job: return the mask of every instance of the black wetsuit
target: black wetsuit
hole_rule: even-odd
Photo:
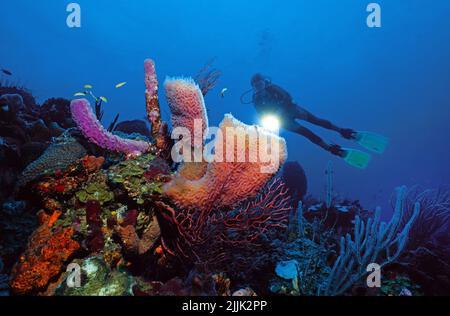
[[[302,135],[315,144],[336,155],[341,156],[342,154],[342,149],[337,145],[332,145],[328,144],[310,130],[299,124],[296,120],[303,120],[330,130],[338,132],[344,137],[350,139],[355,131],[348,129],[343,129],[336,126],[329,121],[316,117],[305,109],[294,103],[290,94],[280,87],[274,84],[270,84],[261,91],[253,94],[253,102],[259,115],[272,114],[279,116],[282,121],[282,127],[288,130]]]

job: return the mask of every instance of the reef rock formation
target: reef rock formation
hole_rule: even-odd
[[[304,170],[300,164],[296,161],[289,161],[284,164],[282,174],[283,181],[285,182],[293,198],[297,203],[304,198],[307,192],[307,178]]]
[[[57,124],[59,126],[64,129],[69,128],[75,127],[75,123],[73,121],[71,117],[70,108],[70,101],[66,99],[60,98],[50,98],[44,102],[44,104],[40,108],[40,115],[44,120],[47,125]]]
[[[131,120],[129,121],[122,121],[117,124],[114,130],[115,131],[119,131],[123,133],[130,134],[132,134],[137,133],[147,137],[151,134],[144,120]]]

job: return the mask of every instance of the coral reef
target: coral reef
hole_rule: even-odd
[[[160,178],[157,178],[158,174],[154,173],[154,170],[159,168],[157,165],[159,160],[155,160],[155,156],[151,154],[146,154],[131,160],[124,161],[110,168],[108,176],[111,182],[123,188],[127,193],[128,197],[134,200],[138,204],[142,205],[146,200],[150,200],[154,195],[162,193],[161,187],[162,183]],[[163,175],[168,173],[168,168],[159,170]],[[153,181],[147,181],[148,177]],[[161,168],[165,168],[162,165]]]
[[[291,215],[288,231],[287,238],[277,238],[272,241],[274,251],[269,259],[259,258],[259,264],[265,263],[266,269],[272,269],[277,275],[272,277],[273,273],[267,273],[268,277],[272,276],[268,282],[268,287],[271,294],[284,295],[316,295],[319,287],[327,278],[331,269],[329,266],[330,259],[334,257],[336,244],[334,238],[333,230],[328,229],[321,223],[317,221],[310,222],[303,216],[304,212],[302,203],[300,203],[296,211]],[[283,262],[295,262],[297,270],[297,274],[296,278],[293,277],[288,280],[284,279],[277,274],[276,267],[272,265],[274,261],[277,265]]]
[[[393,275],[386,279],[382,281],[382,284],[380,290],[380,295],[387,296],[419,296],[422,294],[420,288],[417,284],[414,284],[408,276],[398,275]]]
[[[142,255],[154,247],[155,243],[157,242],[160,237],[160,230],[158,222],[155,216],[150,223],[143,232],[141,237],[139,237],[136,231],[135,224],[125,225],[123,224],[116,227],[116,231],[118,234],[125,252],[128,255]]]
[[[78,243],[72,239],[75,230],[70,228],[64,229],[59,232],[52,232],[48,224],[49,219],[46,215],[41,213],[41,225],[33,234],[30,239],[27,251],[22,256],[12,271],[11,289],[13,293],[22,295],[35,293],[37,291],[44,290],[51,280],[61,272],[64,264],[80,247]]]
[[[105,182],[106,178],[98,180],[100,181],[96,182],[91,182],[87,184],[80,190],[76,192],[76,196],[80,202],[85,203],[90,201],[94,201],[98,202],[102,204],[112,201],[114,197],[114,195],[109,189]]]
[[[449,293],[448,223],[449,191],[417,193],[399,189],[392,219],[387,223],[381,222],[379,208],[374,214],[361,206],[359,202],[340,198],[333,188],[333,171],[330,163],[326,169],[326,195],[319,199],[306,195],[307,180],[301,165],[296,162],[286,163],[287,153],[285,140],[258,127],[244,124],[229,114],[225,115],[212,146],[215,150],[198,161],[187,161],[189,153],[183,152],[184,161],[172,161],[167,124],[161,120],[158,96],[158,83],[153,60],[144,62],[147,114],[151,129],[142,121],[127,121],[107,129],[103,128],[98,119],[102,115],[101,102],[97,102],[95,115],[87,100],[48,99],[41,108],[25,90],[0,88],[0,101],[8,106],[0,108],[0,157],[6,165],[0,167],[2,186],[13,183],[21,172],[16,195],[1,191],[0,234],[1,243],[0,278],[0,295],[49,295],[104,296],[191,295],[250,296],[259,295],[424,295]],[[192,152],[203,146],[203,134],[210,130],[203,96],[215,85],[220,73],[209,66],[195,78],[199,85],[190,79],[168,79],[165,84],[166,96],[171,110],[173,127],[185,127],[191,137],[199,133],[201,141],[183,149]],[[378,263],[383,269],[382,287],[370,290],[361,282],[367,274],[367,263]],[[71,287],[73,268],[81,271],[80,287]],[[268,161],[258,157],[264,149],[276,154],[278,161]],[[254,135],[257,141],[256,149],[249,144]],[[241,162],[242,155],[251,161]]]
[[[366,223],[357,216],[355,219],[354,238],[349,233],[345,237],[341,237],[340,246],[340,254],[335,263],[327,280],[319,290],[319,294],[326,295],[340,295],[345,293],[354,283],[359,281],[366,273],[366,267],[371,263],[376,263],[381,267],[393,262],[400,256],[405,247],[410,230],[420,211],[420,204],[416,203],[411,216],[400,232],[397,229],[401,222],[405,214],[403,205],[405,196],[406,187],[401,187],[397,189],[397,200],[393,216],[389,223],[380,222],[380,209],[377,209],[374,219],[370,218]]]
[[[111,270],[101,257],[90,257],[81,261],[77,259],[73,262],[79,264],[81,271],[81,277],[82,281],[80,287],[68,287],[65,279],[58,286],[55,292],[55,295],[60,296],[128,296],[132,294],[133,278],[125,272],[118,270]]]
[[[54,101],[46,101],[42,107],[39,106],[30,92],[22,88],[9,86],[0,86],[0,187],[0,203],[3,203],[12,192],[15,186],[16,181],[25,166],[39,157],[51,143],[52,137],[57,137],[64,131],[61,125],[63,121],[68,123],[64,127],[69,127],[71,121],[70,116],[64,117],[67,113],[60,108],[59,115],[53,115],[53,111],[49,111],[49,104]]]

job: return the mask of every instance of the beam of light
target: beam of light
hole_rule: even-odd
[[[280,121],[278,117],[274,115],[266,115],[262,117],[261,122],[263,128],[271,132],[278,132],[280,128]]]

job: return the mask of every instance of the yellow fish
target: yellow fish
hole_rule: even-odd
[[[119,88],[125,85],[127,82],[122,82],[120,83],[119,83],[114,87]]]
[[[88,89],[92,89],[93,87],[93,86],[89,84],[85,84],[87,85],[84,85],[84,88]]]
[[[84,96],[87,94],[83,92],[78,92],[73,95],[75,96]]]
[[[107,97],[100,96],[102,97],[98,97],[104,102],[107,103],[108,102],[106,98]]]

